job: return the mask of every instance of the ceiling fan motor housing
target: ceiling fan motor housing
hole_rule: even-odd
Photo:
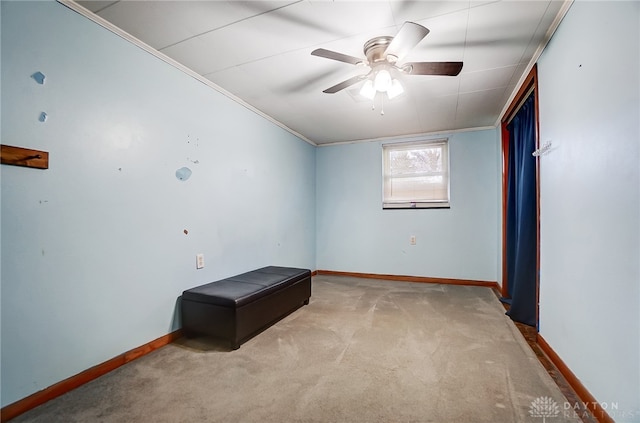
[[[380,36],[371,39],[364,44],[364,53],[370,65],[380,62],[386,61],[395,62],[394,58],[391,56],[387,57],[385,53],[389,45],[394,37],[388,36]]]

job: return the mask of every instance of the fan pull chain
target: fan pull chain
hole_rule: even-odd
[[[384,94],[382,94],[380,95],[381,101],[381,116],[384,116]]]

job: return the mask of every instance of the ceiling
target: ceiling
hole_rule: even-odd
[[[503,1],[412,1],[390,0],[329,1],[325,0],[275,1],[89,1],[77,2],[112,24],[204,78],[294,133],[314,144],[356,141],[483,128],[495,126],[523,76],[540,53],[567,8],[565,0]],[[391,100],[377,95],[375,103],[359,95],[360,83],[333,94],[325,94],[323,90],[351,77],[368,72],[368,68],[310,55],[314,49],[321,48],[364,58],[363,44],[371,38],[382,35],[394,36],[407,20],[427,27],[431,32],[400,61],[463,61],[464,65],[459,76],[400,75],[406,93]]]

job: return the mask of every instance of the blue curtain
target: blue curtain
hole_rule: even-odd
[[[535,128],[536,122],[534,96],[530,95],[507,128],[509,132],[509,153],[507,199],[507,255],[507,277],[508,289],[511,296],[511,307],[507,313],[513,320],[532,326],[537,326],[537,291],[536,280],[537,226],[535,157],[531,156],[535,149]]]

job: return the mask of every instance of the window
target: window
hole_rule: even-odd
[[[448,139],[407,143],[383,144],[383,209],[404,208],[449,208],[449,172]]]

